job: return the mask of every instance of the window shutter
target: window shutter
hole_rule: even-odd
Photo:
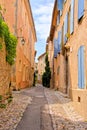
[[[79,88],[84,88],[85,86],[85,78],[84,65],[84,46],[82,46],[79,48],[78,55],[78,84]]]
[[[68,42],[67,41],[67,39],[66,35],[68,31],[68,12],[65,17],[64,24],[64,43]]]
[[[78,85],[80,89],[81,87],[81,59],[80,50],[79,48],[78,55]]]
[[[58,45],[57,47],[58,43],[57,45],[57,39],[54,39],[54,56],[56,59],[58,51],[57,52],[58,49]]]
[[[62,34],[60,30],[58,33],[58,53],[60,53],[61,47],[61,40],[62,36],[61,38]]]
[[[60,21],[60,11],[58,12],[57,21],[57,25],[59,25]]]
[[[63,8],[63,4],[64,0],[57,0],[58,10],[61,10],[61,12]]]
[[[70,34],[72,34],[74,30],[74,0],[71,0],[71,8],[70,21]]]
[[[80,20],[80,19],[84,14],[84,0],[78,0],[78,20]]]
[[[81,46],[81,69],[82,81],[81,79],[82,83],[82,88],[84,88],[85,84],[84,69],[84,46]]]

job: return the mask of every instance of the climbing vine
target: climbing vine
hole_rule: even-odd
[[[11,33],[10,32],[8,26],[4,21],[2,18],[1,14],[0,16],[0,37],[3,38],[6,45],[6,52],[7,50],[6,56],[6,60],[10,65],[14,64],[14,59],[16,56],[16,52],[17,38]],[[1,47],[0,46],[0,48],[1,48]]]

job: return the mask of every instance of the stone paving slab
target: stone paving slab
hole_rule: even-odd
[[[29,104],[30,104],[32,100],[31,97],[21,94],[23,93],[18,92],[14,92],[13,95],[13,101],[9,104],[11,105],[8,105],[6,109],[0,109],[0,130],[15,130],[16,127],[20,121],[26,108],[28,105]]]
[[[75,111],[71,104],[71,100],[68,98],[65,97],[68,95],[65,95],[60,92],[47,89],[43,90],[45,91],[45,95],[48,101],[50,114],[52,119],[53,123],[54,130],[87,130],[87,122],[85,122],[83,118]]]

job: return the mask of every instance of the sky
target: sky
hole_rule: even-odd
[[[37,62],[37,58],[42,54],[45,52],[46,42],[47,38],[49,35],[51,25],[52,15],[54,3],[54,0],[30,0],[31,8],[32,8],[32,12],[34,20],[36,32],[37,37],[37,41],[35,45],[35,50],[37,50],[36,60]]]

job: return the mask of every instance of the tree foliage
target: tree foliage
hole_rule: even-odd
[[[50,85],[51,73],[49,65],[48,56],[48,54],[46,54],[45,61],[46,67],[45,68],[45,72],[43,74],[42,78],[42,82],[43,86],[48,87],[49,89]]]
[[[34,87],[36,85],[37,77],[36,72],[34,72],[34,74],[33,85]]]

